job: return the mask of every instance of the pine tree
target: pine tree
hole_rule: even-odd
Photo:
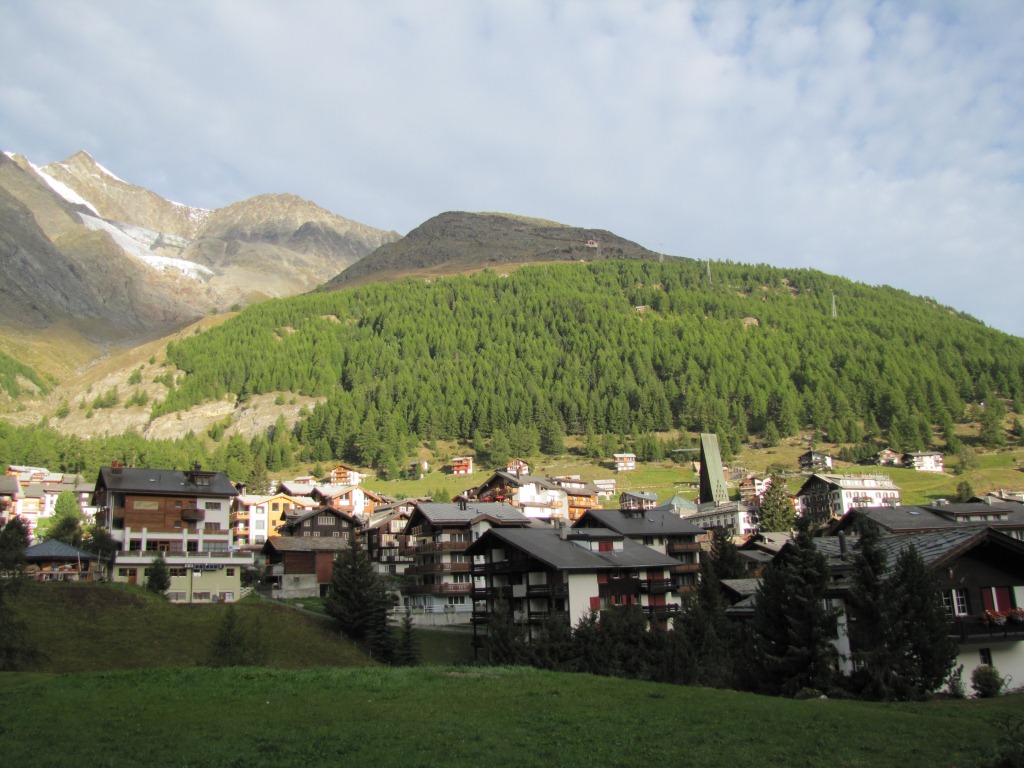
[[[835,617],[824,605],[828,580],[827,560],[815,547],[806,518],[798,518],[796,535],[787,547],[766,567],[756,594],[755,611],[751,624],[754,662],[759,679],[752,681],[761,692],[793,696],[803,689],[826,691],[832,687],[835,671],[836,652],[831,642],[835,634]]]
[[[337,621],[342,632],[354,639],[362,640],[374,626],[379,626],[380,620],[378,615],[384,608],[378,598],[379,577],[373,569],[373,565],[357,537],[353,535],[349,538],[349,548],[341,552],[334,563],[328,595],[325,601],[325,612]]]
[[[170,588],[170,572],[163,554],[159,552],[147,569],[145,586],[148,591],[163,595]]]
[[[20,575],[24,572],[26,565],[25,555],[29,541],[29,533],[24,521],[16,516],[9,519],[0,533],[0,575],[15,576]]]
[[[888,584],[890,588],[889,600],[891,633],[900,639],[899,649],[895,656],[894,672],[899,681],[897,692],[899,698],[921,698],[937,688],[945,681],[953,667],[957,656],[957,645],[949,635],[949,619],[935,580],[913,546],[901,551],[897,557]]]
[[[42,537],[47,540],[55,540],[76,547],[81,546],[83,537],[82,524],[84,519],[74,495],[69,491],[63,491],[58,496],[54,509],[54,514]]]
[[[405,613],[402,619],[400,637],[395,652],[395,663],[401,666],[413,666],[419,664],[420,654],[414,631],[414,624],[410,607],[406,607]]]
[[[246,644],[245,637],[238,624],[235,605],[229,604],[226,609],[216,636],[210,649],[208,665],[217,667],[245,665],[246,661]]]
[[[795,509],[790,499],[784,478],[774,473],[768,478],[766,490],[761,501],[759,530],[766,532],[788,532],[792,530],[796,520],[796,514]]]

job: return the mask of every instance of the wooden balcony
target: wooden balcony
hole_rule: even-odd
[[[666,594],[672,591],[676,586],[676,581],[673,579],[650,579],[642,582],[641,587],[642,591],[649,594]]]
[[[406,574],[450,573],[468,573],[470,570],[470,563],[429,563],[425,564],[415,564],[406,569]]]
[[[472,590],[473,585],[470,583],[462,583],[458,584],[435,584],[409,585],[402,588],[402,592],[407,595],[468,595]]]
[[[181,510],[181,517],[183,521],[196,522],[205,520],[205,511],[197,508],[187,508]]]
[[[701,551],[701,545],[696,542],[687,542],[671,540],[666,545],[666,552],[671,555],[684,553],[699,552]]]
[[[1024,624],[1007,620],[1004,625],[986,624],[980,616],[961,616],[952,620],[950,634],[961,640],[973,639],[978,640],[986,639],[994,641],[1024,641]]]

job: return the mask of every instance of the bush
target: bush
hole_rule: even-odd
[[[966,699],[966,691],[962,676],[963,670],[963,664],[956,667],[949,677],[947,683],[947,690],[950,697],[956,699]]]
[[[981,665],[973,670],[971,676],[971,685],[978,698],[992,698],[1000,695],[1004,686],[1004,680],[995,667],[990,665]]]

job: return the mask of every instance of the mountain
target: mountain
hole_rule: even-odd
[[[7,300],[0,308],[0,326],[31,334],[64,324],[91,342],[128,345],[174,331],[213,311],[311,290],[380,246],[400,236],[352,221],[292,195],[262,195],[211,211],[171,202],[150,191],[120,179],[83,151],[64,160],[38,168],[21,155],[0,153],[0,271],[8,288]]]
[[[604,230],[579,228],[545,220],[498,213],[445,212],[430,219],[399,240],[382,246],[329,281],[325,288],[330,290],[367,281],[463,272],[484,267],[513,267],[528,263],[562,261],[595,261],[605,259],[660,260],[659,254]]]

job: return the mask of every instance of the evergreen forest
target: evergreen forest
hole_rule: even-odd
[[[662,262],[614,261],[527,267],[503,276],[491,271],[430,281],[409,280],[268,302],[249,308],[228,322],[168,346],[168,360],[180,369],[165,399],[154,404],[153,415],[184,409],[208,400],[280,391],[327,398],[298,424],[296,435],[311,460],[346,457],[372,467],[388,462],[387,447],[411,440],[471,440],[525,428],[579,435],[639,435],[676,429],[719,433],[734,450],[753,434],[772,442],[810,427],[833,442],[859,442],[866,436],[885,436],[899,450],[921,450],[931,442],[934,427],[949,433],[972,404],[1011,404],[1018,413],[1024,394],[1024,340],[988,328],[971,317],[895,289],[867,286],[815,271],[719,263],[712,270],[697,262],[673,259]]]

